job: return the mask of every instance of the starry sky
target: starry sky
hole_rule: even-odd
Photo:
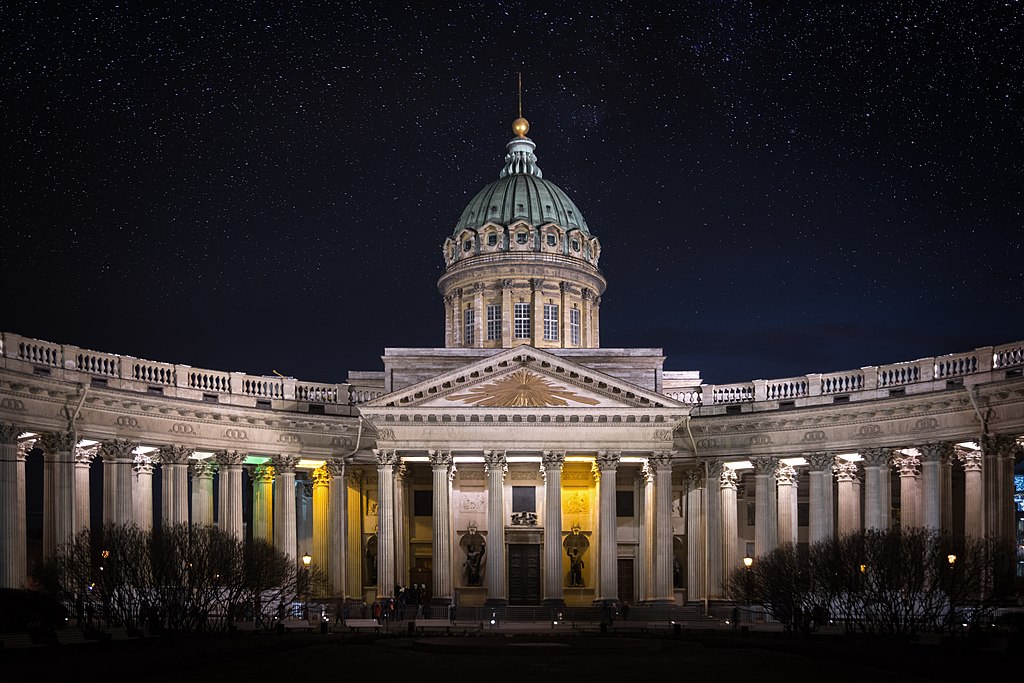
[[[572,197],[604,247],[600,264],[610,284],[602,302],[602,346],[664,348],[667,370],[698,370],[712,383],[783,377],[913,359],[1024,339],[1024,124],[1024,7],[1021,2],[687,2],[639,3],[555,2],[116,3],[6,3],[0,18],[2,113],[0,270],[5,304],[0,329],[49,341],[206,368],[341,382],[350,370],[378,370],[384,347],[443,346],[443,307],[435,284],[443,268],[441,245],[473,194],[497,176],[516,112],[516,72],[524,73],[524,108],[543,173]]]

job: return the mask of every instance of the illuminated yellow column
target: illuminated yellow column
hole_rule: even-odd
[[[362,540],[363,532],[362,507],[363,503],[361,495],[362,477],[360,471],[350,468],[346,468],[347,524],[345,537],[347,542],[348,554],[346,579],[347,583],[347,594],[362,600],[364,596],[364,578],[362,566]]]
[[[332,476],[326,466],[322,466],[312,471],[313,487],[312,491],[313,517],[313,536],[312,561],[326,576],[330,575],[333,559],[329,552],[330,510],[330,489]]]
[[[264,541],[270,544],[274,544],[273,521],[273,485],[275,473],[273,465],[263,464],[254,467],[251,473],[253,488],[253,538]]]
[[[396,579],[395,565],[394,480],[395,469],[399,464],[399,456],[396,450],[373,449],[377,462],[378,484],[378,528],[377,565],[378,569],[377,598],[393,597]]]

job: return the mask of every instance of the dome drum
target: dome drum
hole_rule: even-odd
[[[582,260],[597,267],[601,249],[599,240],[578,228],[565,229],[553,222],[536,227],[525,221],[518,221],[506,227],[496,223],[488,223],[478,229],[465,228],[446,240],[443,249],[446,267],[482,254],[505,252],[520,253],[536,252],[555,254]]]

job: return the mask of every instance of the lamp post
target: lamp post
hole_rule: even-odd
[[[751,556],[748,555],[743,558],[742,562],[745,568],[745,601],[747,605],[747,609],[749,610],[751,606],[751,588],[752,578],[751,569],[754,561]]]
[[[303,591],[304,595],[303,602],[303,612],[307,623],[309,619],[308,604],[310,576],[310,567],[312,560],[311,555],[307,552],[305,552],[301,559],[303,567]]]

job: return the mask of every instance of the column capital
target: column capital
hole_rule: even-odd
[[[902,453],[895,453],[892,458],[892,463],[898,471],[900,476],[912,476],[917,477],[920,473],[920,464],[921,458],[917,455],[910,455]]]
[[[613,470],[617,468],[621,459],[621,451],[600,451],[595,458],[595,464],[599,470]]]
[[[156,461],[150,455],[140,454],[134,456],[133,463],[133,468],[136,474],[152,474],[156,464]]]
[[[483,455],[485,463],[485,469],[489,470],[496,467],[499,468],[506,469],[507,464],[505,451],[484,451]]]
[[[272,484],[276,472],[273,465],[264,463],[253,467],[251,473],[251,478],[254,483]]]
[[[797,474],[796,468],[790,464],[786,463],[780,461],[775,471],[774,475],[778,485],[792,485],[796,484]]]
[[[687,472],[687,477],[690,490],[700,489],[704,487],[704,472],[698,469],[694,469]]]
[[[326,459],[324,466],[329,474],[333,477],[344,477],[346,472],[346,464],[343,458],[337,457]]]
[[[391,449],[373,449],[373,453],[379,467],[395,466],[399,461],[399,456],[397,450]]]
[[[187,463],[194,451],[184,446],[174,445],[168,445],[160,447],[157,458],[158,462],[167,465],[183,465]]]
[[[566,452],[564,451],[542,451],[542,466],[545,471],[556,468],[560,470],[564,464]]]
[[[857,463],[837,456],[834,461],[833,468],[832,468],[838,482],[851,482],[856,481],[858,472]]]
[[[40,435],[39,444],[46,454],[52,454],[60,452],[67,453],[71,453],[77,442],[77,435],[72,431],[56,431],[52,432],[45,432]]]
[[[445,468],[451,466],[454,461],[452,453],[450,450],[428,450],[428,458],[430,463],[433,468]]]
[[[922,462],[948,462],[953,452],[953,444],[949,442],[939,442],[937,443],[930,443],[917,446],[920,453]]]
[[[219,465],[226,469],[240,468],[244,463],[248,453],[237,451],[233,451],[223,450],[216,453],[215,457]]]
[[[956,456],[963,466],[964,471],[976,471],[980,472],[982,469],[983,456],[980,450],[972,450],[956,448]]]
[[[671,469],[673,462],[674,451],[652,451],[648,457],[648,463],[657,470]]]
[[[514,280],[506,278],[499,281],[499,285],[502,290],[509,290],[513,289],[514,285]]]
[[[994,455],[1002,457],[1013,456],[1022,449],[1021,443],[1019,444],[1014,436],[1007,434],[989,434],[987,433],[982,436],[981,448],[985,455]]]
[[[218,465],[214,458],[206,458],[201,460],[193,460],[190,464],[190,469],[193,477],[197,479],[212,479],[214,475],[218,470]]]
[[[809,470],[819,472],[829,472],[834,462],[833,456],[827,452],[815,452],[806,454],[805,457],[809,464]]]
[[[20,426],[10,423],[0,422],[0,444],[8,445],[17,444],[18,438],[24,430]]]
[[[719,479],[719,484],[721,489],[730,489],[737,490],[737,485],[738,477],[735,469],[728,467],[723,467]]]
[[[103,461],[133,460],[133,452],[140,444],[137,442],[125,439],[116,439],[104,441],[98,446],[98,455]]]
[[[326,463],[322,466],[313,470],[312,475],[314,489],[322,487],[329,487],[333,475],[328,467]]]
[[[96,459],[99,449],[99,444],[95,444],[87,447],[75,446],[74,451],[74,459],[76,464],[87,467]]]
[[[29,452],[34,448],[37,441],[37,437],[31,437],[17,442],[17,450],[18,448],[17,457],[20,459],[24,460]]]
[[[866,467],[888,467],[891,461],[893,450],[889,448],[874,447],[861,449],[859,453],[863,459]]]
[[[751,457],[750,460],[754,468],[755,474],[761,475],[766,474],[773,474],[776,466],[776,458],[769,456],[760,456],[758,457]]]
[[[722,461],[715,459],[706,459],[700,461],[702,465],[706,464],[707,470],[707,475],[712,481],[718,479],[721,475],[725,467]]]
[[[271,458],[271,462],[278,475],[289,474],[295,474],[296,467],[300,459],[298,456],[288,455],[279,455]]]

